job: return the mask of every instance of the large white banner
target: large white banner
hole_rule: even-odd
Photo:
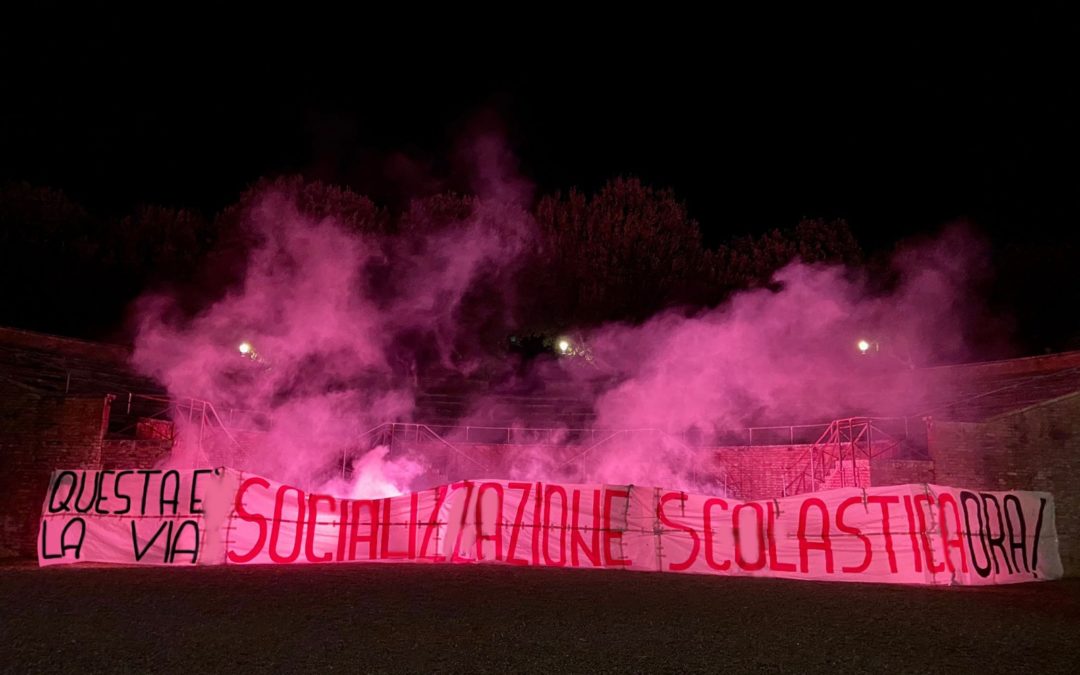
[[[553,567],[604,568],[841,581],[972,585],[1011,583],[1058,578],[1062,576],[1052,495],[1040,492],[988,492],[927,485],[850,488],[778,499],[746,502],[663,489],[623,485],[581,485],[498,480],[463,481],[393,498],[354,501],[310,492],[253,475],[223,468],[193,470],[55,471],[43,507],[38,549],[40,565],[92,562],[159,565],[372,562],[494,563]]]

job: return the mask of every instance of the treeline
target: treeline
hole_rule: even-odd
[[[132,301],[146,290],[173,290],[193,308],[218,296],[241,272],[251,233],[242,223],[264,190],[273,189],[288,196],[301,212],[317,219],[331,218],[353,231],[379,235],[415,235],[468,220],[480,207],[476,197],[445,192],[416,200],[396,213],[347,188],[293,176],[256,181],[234,204],[211,216],[187,209],[143,204],[121,218],[96,215],[56,189],[17,183],[0,187],[0,245],[4,291],[0,305],[0,324],[98,339],[119,339]],[[592,195],[576,191],[543,196],[518,217],[535,220],[534,235],[512,281],[520,306],[519,321],[506,330],[533,335],[607,322],[641,320],[668,306],[710,306],[722,301],[735,291],[766,283],[776,270],[796,258],[808,262],[859,263],[863,253],[843,220],[808,219],[758,236],[740,236],[714,248],[703,247],[700,228],[671,190],[654,189],[633,178],[613,179]]]

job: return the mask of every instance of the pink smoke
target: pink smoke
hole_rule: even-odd
[[[379,497],[392,488],[400,492],[428,468],[421,457],[387,460],[374,450],[355,462],[351,456],[369,430],[388,420],[408,419],[413,409],[417,363],[428,360],[465,373],[476,367],[475,291],[481,278],[491,287],[501,271],[515,265],[532,231],[527,214],[507,200],[511,187],[502,186],[500,202],[471,200],[469,213],[456,222],[428,224],[421,218],[411,220],[414,230],[391,236],[353,232],[331,218],[316,220],[300,212],[296,195],[272,187],[257,197],[243,218],[254,242],[240,283],[193,318],[181,316],[168,296],[145,297],[140,303],[134,366],[164,383],[173,397],[209,400],[218,409],[238,408],[259,411],[262,428],[252,442],[214,441],[212,456],[201,456],[184,443],[198,432],[181,427],[181,440],[171,460],[180,463],[211,462],[235,466],[313,489],[330,479],[332,467],[353,464],[351,485],[329,484],[336,492]],[[506,300],[490,303],[488,315]],[[486,172],[485,185],[494,181]]]
[[[601,443],[591,439],[570,456],[547,447],[541,452],[514,453],[503,461],[503,473],[517,478],[548,479],[572,464],[576,480],[670,486],[715,491],[724,469],[711,463],[709,454],[681,440],[693,433],[706,444],[728,432],[756,426],[820,423],[854,415],[911,416],[922,410],[927,392],[913,368],[966,359],[965,330],[987,316],[974,291],[985,270],[986,247],[966,226],[956,225],[935,238],[902,247],[891,263],[892,283],[886,288],[872,289],[864,273],[838,266],[809,265],[794,261],[776,273],[769,287],[743,292],[717,308],[668,310],[639,325],[604,325],[581,338],[592,357],[589,368],[577,363],[574,373],[558,373],[561,378],[579,379],[582,393],[591,391],[596,427],[614,431]],[[482,424],[489,400],[477,401],[470,424]],[[863,356],[855,347],[860,338],[873,340],[874,352]],[[554,368],[571,366],[565,360]]]
[[[598,424],[619,428],[634,424],[679,432],[694,426],[719,429],[789,420],[829,419],[847,412],[904,408],[913,392],[898,391],[905,368],[963,356],[963,328],[978,308],[970,304],[969,271],[982,254],[977,242],[961,229],[950,229],[937,240],[904,250],[893,260],[898,282],[888,292],[872,293],[862,275],[838,266],[808,265],[795,261],[774,274],[772,288],[742,292],[720,308],[691,314],[667,312],[639,326],[606,326],[591,335],[592,348],[626,379],[597,399]],[[866,337],[876,345],[869,359],[857,353],[856,342]]]
[[[424,487],[440,469],[423,453],[389,457],[382,446],[362,454],[367,432],[386,422],[413,419],[421,369],[433,365],[465,375],[473,374],[515,320],[515,281],[538,233],[523,207],[529,191],[502,145],[485,138],[471,152],[482,197],[469,202],[467,213],[449,223],[419,216],[395,234],[356,233],[331,218],[315,219],[300,211],[295,193],[269,188],[244,215],[253,242],[240,283],[192,318],[179,314],[168,296],[145,297],[140,303],[135,367],[164,383],[173,396],[209,400],[217,407],[260,411],[258,435],[215,443],[208,455],[178,443],[172,462],[227,464],[289,483],[352,497],[376,497]],[[984,251],[964,229],[950,229],[939,239],[905,249],[894,261],[895,282],[886,289],[872,289],[861,273],[835,266],[791,264],[778,271],[770,287],[740,293],[718,308],[673,308],[639,325],[608,325],[577,333],[592,358],[539,361],[519,378],[560,380],[595,411],[595,426],[611,431],[587,442],[549,437],[543,445],[515,446],[486,463],[489,475],[502,478],[628,483],[716,490],[717,475],[698,450],[679,440],[690,430],[708,437],[748,424],[820,422],[855,413],[910,414],[922,394],[904,366],[963,356],[965,328],[981,313],[971,301],[973,271],[980,270]],[[499,394],[475,395],[461,424],[484,420],[499,398]],[[870,364],[853,347],[859,338],[871,337],[885,356]],[[510,410],[500,424],[527,426],[528,413]],[[246,355],[237,348],[244,341],[253,347]]]

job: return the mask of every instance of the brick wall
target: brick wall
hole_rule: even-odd
[[[796,445],[794,446],[764,446],[725,448],[712,449],[718,464],[726,468],[729,478],[735,487],[735,494],[742,499],[755,499],[781,496],[789,482],[795,477],[809,457],[807,453],[809,446]]]
[[[913,483],[936,483],[934,462],[927,460],[875,459],[870,462],[870,476],[871,484],[875,486],[898,485]]]
[[[849,458],[832,468],[819,489],[823,491],[855,486],[861,486],[868,487],[872,485],[870,468],[871,462],[864,458],[857,458],[853,464]]]
[[[151,468],[167,456],[171,449],[173,444],[171,440],[152,439],[105,439],[102,444],[101,455],[101,469],[136,469]]]
[[[45,396],[29,392],[15,384],[0,379],[0,455],[4,470],[0,474],[0,555],[34,556],[39,517],[51,472],[59,468],[96,468],[100,466],[103,434],[107,420],[107,401],[105,396],[81,397]]]
[[[55,470],[65,468],[106,469],[151,467],[169,451],[172,442],[159,440],[104,440],[104,434],[108,424],[109,402],[106,396],[68,397],[36,394],[9,382],[0,379],[0,454],[3,470],[0,477],[0,556],[32,557],[36,555],[35,547],[41,509],[46,493],[50,474]]]
[[[939,484],[990,490],[1026,489],[1052,492],[1055,500],[1060,548],[1066,573],[1071,576],[1080,573],[1080,442],[1080,393],[980,423],[962,423],[934,421],[930,431],[930,452],[935,464],[936,480]]]

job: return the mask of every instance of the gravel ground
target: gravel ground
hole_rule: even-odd
[[[40,570],[31,565],[0,566],[0,665],[7,672],[159,672],[339,671],[358,672],[506,671],[621,672],[1080,672],[1080,579],[987,588],[930,588],[619,572],[508,568],[499,566],[363,565],[220,567],[194,569],[67,567]]]

